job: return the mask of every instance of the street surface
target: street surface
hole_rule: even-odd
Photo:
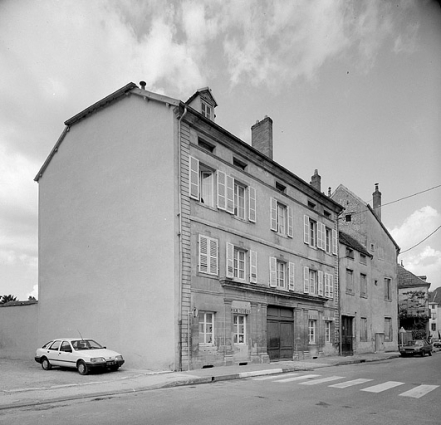
[[[437,353],[430,357],[400,358],[387,361],[321,368],[316,370],[265,376],[206,384],[148,391],[102,398],[98,397],[52,404],[0,411],[0,424],[16,425],[61,424],[119,424],[193,424],[227,425],[232,424],[291,424],[312,425],[323,424],[356,425],[373,424],[390,425],[394,424],[407,425],[439,425],[441,421],[441,355]]]

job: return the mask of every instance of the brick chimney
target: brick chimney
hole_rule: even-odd
[[[321,191],[321,177],[318,173],[318,171],[316,168],[314,174],[311,178],[311,180],[310,185],[312,186],[319,191]]]
[[[381,221],[381,193],[379,190],[379,185],[377,182],[375,185],[375,190],[373,194],[373,208],[374,212],[379,220]]]
[[[271,159],[273,159],[273,123],[272,119],[266,116],[262,121],[257,121],[251,128],[252,135],[251,136],[251,143],[253,147]]]

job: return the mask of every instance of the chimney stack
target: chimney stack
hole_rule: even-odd
[[[375,191],[373,194],[373,208],[374,212],[379,220],[381,221],[381,193],[379,190],[379,185],[377,182],[375,185]]]
[[[145,90],[146,84],[146,82],[144,81],[140,81],[140,83],[139,83],[141,87],[141,89]]]
[[[311,178],[311,180],[310,185],[320,192],[321,190],[321,177],[318,173],[318,169],[315,169],[314,175]]]
[[[252,135],[251,136],[251,143],[253,147],[268,157],[272,160],[273,158],[273,123],[272,119],[267,116],[261,121],[257,121],[251,128]]]

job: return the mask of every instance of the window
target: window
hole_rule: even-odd
[[[270,257],[270,286],[273,287],[284,289],[294,290],[294,263],[290,262],[287,264],[286,262],[278,260],[276,257]]]
[[[203,101],[201,100],[201,114],[207,118],[212,119],[213,112],[213,108],[209,105]]]
[[[361,273],[360,276],[360,296],[363,297],[367,298],[367,277],[365,274]]]
[[[346,214],[345,217],[345,221],[347,222],[351,222],[351,214]]]
[[[308,322],[308,340],[310,344],[314,344],[316,341],[316,326],[317,322],[318,321],[309,319]]]
[[[361,317],[360,322],[360,341],[362,342],[366,342],[368,341],[367,322],[367,318],[365,318]]]
[[[317,294],[318,273],[317,271],[309,268],[310,267],[305,267],[304,270],[304,293],[308,293],[312,295]],[[318,295],[323,295],[323,289],[322,289],[320,294]]]
[[[226,243],[226,277],[229,278],[244,281],[246,280],[246,264],[247,252],[244,248],[237,247],[230,243]],[[254,251],[248,251],[249,267],[250,283],[257,283],[257,253]]]
[[[331,253],[332,249],[332,230],[326,227],[325,230],[325,250],[327,253]]]
[[[308,201],[308,203],[307,203],[309,208],[314,209],[316,208],[316,204],[310,201]]]
[[[206,273],[212,275],[218,275],[218,240],[203,235],[199,235],[199,272]]]
[[[54,341],[54,342],[49,348],[49,350],[59,351],[58,350],[61,344],[61,341]]]
[[[391,279],[389,278],[385,278],[384,281],[384,297],[386,301],[392,301],[392,296]]]
[[[291,208],[279,202],[275,198],[271,198],[271,204],[270,202],[271,212],[271,221],[270,226],[271,230],[276,231],[277,233],[291,237],[293,236],[293,214]]]
[[[391,318],[390,318],[385,318],[384,327],[384,340],[389,342],[393,340],[392,320]]]
[[[234,187],[234,215],[241,219],[245,220],[245,194],[246,188],[242,185],[238,183],[235,180]]]
[[[331,342],[331,321],[326,321],[325,324],[325,342]]]
[[[238,315],[234,314],[233,317],[233,343],[236,344],[245,344],[246,342],[246,316],[244,315]]]
[[[244,162],[234,157],[233,158],[233,166],[234,164],[237,168],[238,167],[243,170],[246,170],[247,164]]]
[[[354,259],[354,250],[350,248],[346,247],[346,257],[352,259]]]
[[[208,206],[214,207],[214,173],[211,171],[201,171],[200,176],[201,187],[201,191],[200,202]]]
[[[284,193],[286,190],[286,186],[279,182],[276,182],[276,189]]]
[[[352,294],[354,291],[353,272],[352,270],[348,269],[346,271],[346,293]]]
[[[367,265],[367,259],[366,255],[360,253],[360,263],[364,265]]]
[[[318,222],[312,219],[308,216],[304,214],[304,242],[310,246],[316,248],[318,248],[330,254],[337,255],[337,249],[338,245],[337,232],[334,230],[326,227],[324,223]]]
[[[333,281],[333,275],[331,274],[325,273],[324,277],[325,279],[325,297],[333,299],[333,289],[334,288]]]
[[[205,345],[212,345],[214,340],[213,338],[214,328],[214,313],[210,312],[199,312],[199,343]]]
[[[309,221],[309,231],[310,235],[309,240],[309,245],[312,247],[316,247],[317,245],[317,222],[311,219]]]
[[[436,331],[436,323],[432,323],[431,326],[431,331]]]
[[[199,146],[204,149],[212,153],[214,152],[215,148],[215,146],[209,143],[204,140],[200,139],[198,139],[198,146]]]
[[[190,183],[189,185],[190,197],[197,200],[206,205],[213,207],[215,206],[215,198],[214,194],[215,184],[215,176],[214,171],[204,166],[195,158],[190,156],[189,161],[189,165],[190,173],[189,177]]]

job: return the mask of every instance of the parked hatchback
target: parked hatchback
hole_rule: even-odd
[[[418,354],[422,356],[424,356],[427,352],[431,357],[432,353],[432,346],[428,341],[424,340],[410,340],[412,341],[408,341],[406,345],[400,347],[400,350],[401,356],[413,355]]]
[[[65,338],[61,338],[50,341],[36,351],[35,361],[41,364],[43,370],[50,370],[53,366],[57,366],[71,368],[76,368],[80,374],[84,375],[88,374],[90,370],[97,369],[108,369],[114,371],[118,370],[124,363],[122,355],[114,351],[110,350],[91,339]]]

